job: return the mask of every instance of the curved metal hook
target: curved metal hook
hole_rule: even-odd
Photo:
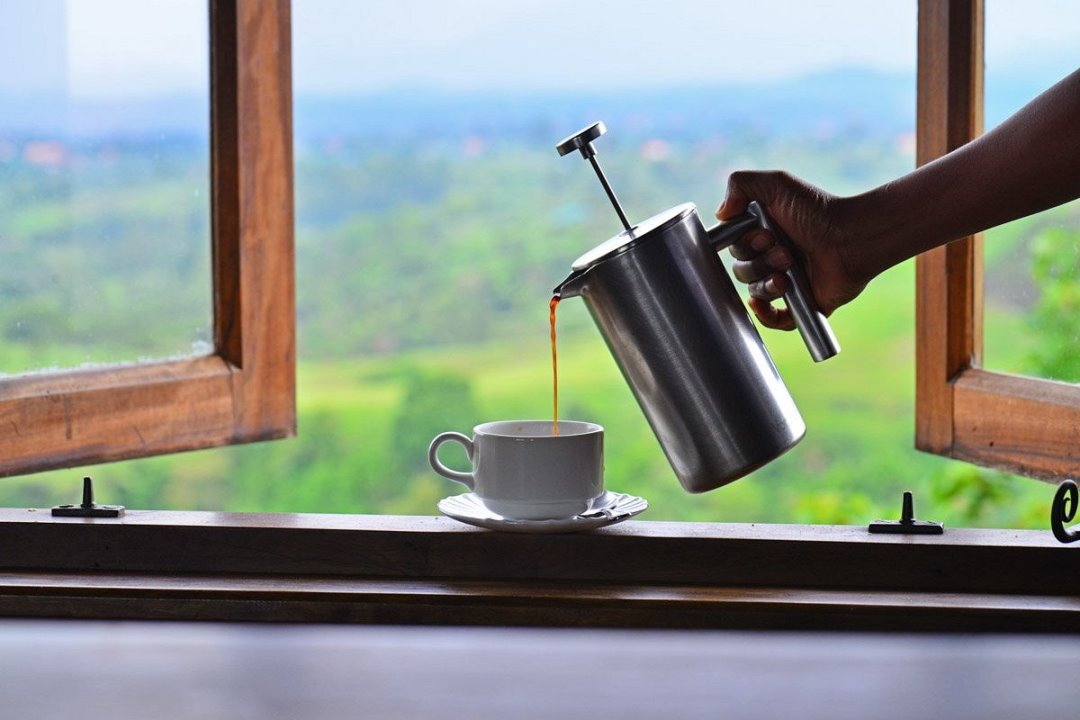
[[[1080,490],[1074,480],[1066,480],[1060,484],[1054,498],[1051,510],[1051,528],[1056,538],[1063,543],[1068,543],[1080,541],[1080,525],[1075,529],[1066,528],[1065,523],[1070,522],[1076,514],[1080,497]]]

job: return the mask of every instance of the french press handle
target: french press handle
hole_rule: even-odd
[[[791,252],[795,260],[791,268],[784,273],[788,283],[788,288],[783,297],[804,342],[814,360],[818,362],[831,358],[840,353],[840,346],[827,319],[820,311],[813,296],[805,271],[805,262],[801,252],[772,220],[757,201],[751,201],[746,213],[712,227],[706,231],[713,249],[719,251],[731,245],[749,230],[756,228],[764,229],[771,233],[777,241]]]

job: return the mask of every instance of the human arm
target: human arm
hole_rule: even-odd
[[[899,178],[858,196],[836,197],[782,172],[735,172],[729,179],[727,195],[716,216],[723,220],[742,213],[751,199],[758,200],[803,253],[815,298],[825,315],[857,296],[874,276],[909,257],[956,239],[1080,197],[1080,69],[1050,88],[992,131],[958,149]],[[766,232],[749,233],[731,248],[737,260],[733,269],[736,278],[749,284],[752,309],[765,326],[787,329],[794,327],[789,311],[770,305],[787,289],[782,273],[792,262],[791,253],[777,246]]]

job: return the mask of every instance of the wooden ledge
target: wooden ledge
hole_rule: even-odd
[[[688,628],[930,630],[1080,632],[1080,549],[1059,544],[1048,531],[947,530],[944,536],[873,536],[863,527],[641,522],[635,520],[589,533],[562,535],[506,534],[473,528],[443,517],[416,517],[130,511],[118,519],[53,518],[47,510],[0,509],[0,616],[23,617],[187,619],[257,621]]]
[[[560,535],[507,534],[472,528],[443,517],[366,516],[129,511],[119,519],[52,518],[46,510],[0,509],[0,571],[326,576],[426,580],[510,580],[730,587],[777,587],[906,592],[1062,595],[1080,592],[1080,549],[1058,543],[1049,531],[947,530],[943,536],[894,536],[869,534],[864,527],[649,522],[633,521],[589,533]]]

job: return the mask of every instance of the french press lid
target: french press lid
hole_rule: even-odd
[[[683,221],[687,216],[696,212],[696,206],[692,203],[683,203],[662,212],[628,229],[591,249],[579,257],[572,265],[572,271],[582,271],[600,262],[623,253],[638,245],[656,237],[662,236],[665,230]]]

